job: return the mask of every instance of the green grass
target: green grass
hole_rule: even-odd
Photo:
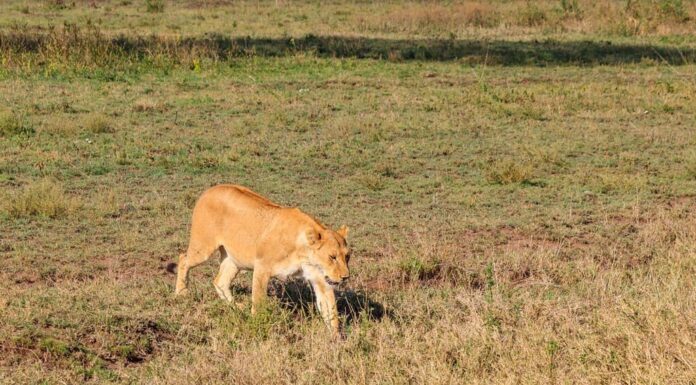
[[[0,319],[0,383],[212,383],[216,384],[415,383],[690,383],[694,377],[694,341],[696,250],[695,65],[657,60],[560,61],[541,52],[535,61],[500,62],[356,57],[297,50],[279,56],[254,54],[220,58],[171,50],[140,56],[117,53],[79,37],[73,50],[50,49],[1,57],[0,88],[4,114],[0,122]],[[187,246],[191,210],[199,193],[217,183],[240,183],[284,205],[297,206],[335,228],[344,223],[351,227],[351,281],[339,294],[346,339],[333,342],[311,302],[311,290],[297,283],[272,285],[270,304],[258,316],[250,316],[250,275],[241,273],[232,290],[239,307],[218,300],[211,283],[218,263],[215,259],[193,271],[189,297],[173,298],[174,277],[165,270]],[[312,14],[315,5],[278,3],[253,21],[287,17],[289,25],[322,35],[316,16],[330,11],[335,17],[390,31],[390,36],[409,39],[414,24],[430,33],[451,21],[445,13],[410,4],[401,12],[397,4],[365,5],[366,10],[332,4]],[[115,10],[140,11],[132,23],[153,22],[139,31],[154,31],[184,15],[210,16],[226,6],[194,8],[168,1],[163,13],[147,14],[144,1],[98,2],[102,34],[116,31],[127,23]],[[0,5],[27,16],[27,24],[42,24],[47,12],[71,20],[87,13],[81,2],[8,4]],[[596,11],[585,2],[536,3],[551,23],[555,6],[569,24]],[[508,20],[507,1],[476,17],[497,17],[477,22],[481,38],[500,32],[489,20]],[[378,24],[384,14],[402,18],[402,24]],[[229,9],[260,9],[249,3],[235,3]],[[623,41],[660,40],[658,35],[640,36]],[[271,25],[265,31],[270,37],[284,28]],[[241,15],[236,28],[248,28]],[[60,47],[60,38],[45,47]]]
[[[144,2],[147,11],[153,13],[160,13],[164,11],[165,7],[165,1],[163,0],[145,0]]]

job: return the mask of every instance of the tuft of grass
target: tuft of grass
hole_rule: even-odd
[[[410,281],[426,281],[437,277],[441,269],[441,261],[429,260],[419,257],[413,256],[400,261],[399,266],[400,270],[404,273],[404,278]]]
[[[46,0],[45,5],[48,9],[55,10],[64,10],[75,6],[75,3],[64,0]]]
[[[106,117],[102,115],[91,115],[86,121],[85,126],[87,130],[93,133],[111,133],[115,132],[112,122]]]
[[[385,178],[383,176],[370,173],[366,173],[357,176],[356,179],[357,183],[371,191],[379,191],[383,190],[386,186],[385,182]]]
[[[560,2],[562,11],[565,16],[570,17],[574,17],[578,18],[582,15],[581,10],[577,0],[561,0]]]
[[[4,112],[0,114],[0,136],[9,136],[25,134],[33,134],[35,131],[33,127],[26,122],[26,121],[16,114],[11,112]]]
[[[4,210],[11,218],[18,218],[39,217],[55,219],[56,218],[65,217],[75,206],[74,202],[64,193],[62,188],[53,182],[47,180],[43,180],[38,182],[30,184],[14,194],[10,193],[5,199]]]
[[[59,356],[68,356],[71,352],[71,346],[67,343],[58,339],[51,337],[45,337],[39,340],[38,347],[45,352]]]
[[[526,7],[520,10],[518,18],[518,24],[522,26],[529,27],[536,27],[544,25],[548,19],[547,13],[542,9],[532,2],[528,2]]]
[[[525,182],[530,180],[533,174],[532,167],[528,165],[512,159],[505,159],[503,160],[495,161],[486,167],[485,172],[485,177],[489,182],[497,184],[508,184]]]
[[[165,112],[168,106],[164,104],[149,98],[144,98],[146,99],[141,99],[134,102],[133,107],[134,112]]]

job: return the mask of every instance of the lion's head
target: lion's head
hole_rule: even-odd
[[[346,241],[349,230],[347,226],[342,226],[336,231],[329,229],[311,229],[307,231],[306,236],[307,244],[309,253],[308,258],[309,265],[315,269],[317,273],[321,274],[324,280],[330,285],[335,286],[346,280],[349,276],[349,272],[348,265],[350,257],[350,250]]]

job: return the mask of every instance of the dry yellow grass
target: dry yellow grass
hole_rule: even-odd
[[[89,131],[93,133],[113,133],[115,129],[112,124],[107,117],[101,114],[95,114],[90,116],[89,116],[85,122],[85,128]]]
[[[54,219],[68,215],[76,206],[76,202],[65,195],[61,188],[56,184],[48,180],[44,180],[27,185],[19,192],[12,194],[4,194],[2,207],[6,214],[13,218],[21,218],[34,217]]]
[[[0,27],[23,25],[44,27],[68,24],[94,25],[111,34],[157,34],[173,36],[198,36],[208,32],[230,36],[273,37],[302,36],[307,34],[399,38],[473,38],[525,40],[546,37],[600,37],[618,36],[641,37],[682,35],[680,39],[692,40],[689,36],[695,33],[696,3],[692,0],[620,0],[602,1],[580,0],[502,1],[456,1],[448,2],[426,1],[398,1],[355,3],[338,2],[317,4],[310,2],[240,1],[182,2],[106,0],[92,3],[81,1],[65,2],[59,7],[46,6],[51,3],[43,0],[9,0],[0,4]]]
[[[152,99],[153,98],[144,98],[138,100],[133,103],[133,111],[138,112],[164,112],[168,107],[162,103]]]

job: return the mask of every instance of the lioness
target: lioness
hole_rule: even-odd
[[[330,230],[313,218],[296,208],[283,207],[242,186],[230,185],[219,185],[206,190],[198,200],[193,211],[190,240],[187,252],[179,257],[175,294],[180,295],[186,291],[190,269],[206,261],[216,249],[221,252],[222,260],[219,271],[213,282],[219,296],[228,301],[232,302],[231,282],[240,269],[253,270],[252,299],[252,315],[255,311],[266,296],[268,282],[271,277],[284,278],[295,275],[301,275],[310,282],[315,292],[318,308],[324,320],[334,333],[338,334],[339,324],[333,288],[349,277],[348,263],[350,258],[350,250],[346,242],[349,229],[342,225],[338,231]]]

